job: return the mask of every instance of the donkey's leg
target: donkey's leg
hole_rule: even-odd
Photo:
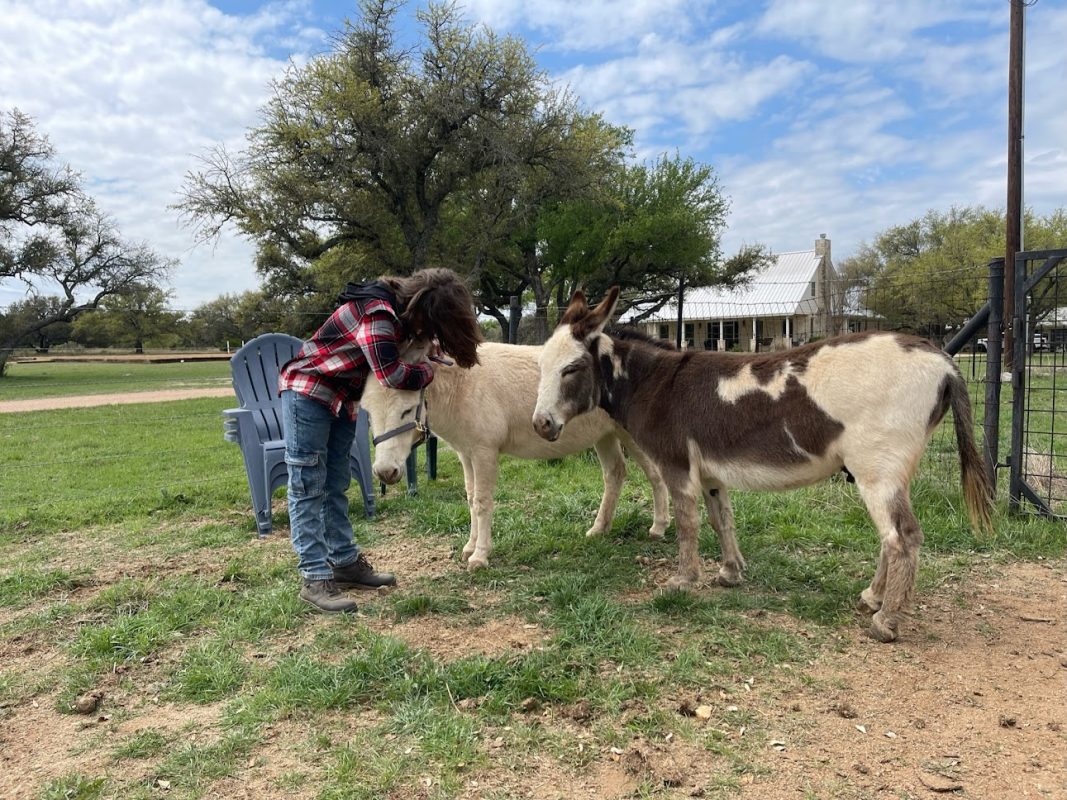
[[[650,537],[657,539],[663,539],[669,520],[668,490],[659,469],[625,432],[619,429],[619,437],[629,455],[633,457],[647,477],[651,485],[653,496],[653,523],[649,530]]]
[[[488,559],[492,549],[492,518],[494,507],[494,495],[498,472],[498,452],[481,449],[473,452],[471,456],[475,481],[474,486],[472,508],[472,517],[476,518],[477,538],[475,547],[468,560],[468,569],[472,570],[488,566]]]
[[[873,615],[869,632],[872,637],[884,643],[897,639],[897,628],[903,612],[911,602],[917,575],[919,550],[923,539],[923,533],[911,507],[907,487],[884,481],[869,484],[857,478],[857,484],[881,538],[882,555],[872,584],[865,593],[864,602],[873,602],[882,594],[881,608]]]
[[[622,449],[618,439],[614,434],[608,434],[596,442],[594,446],[602,468],[604,491],[597,515],[592,527],[586,533],[587,537],[604,534],[610,531],[622,485],[625,477],[626,467]]]
[[[677,488],[672,484],[671,491],[678,534],[679,558],[678,573],[668,581],[667,587],[684,590],[694,588],[702,581],[702,568],[698,544],[700,517],[696,491],[686,483],[681,488]]]
[[[704,496],[710,522],[719,539],[721,554],[721,562],[717,578],[719,584],[725,586],[738,586],[742,581],[742,573],[745,567],[745,562],[737,543],[734,517],[728,493],[725,488],[704,488]]]
[[[470,533],[469,538],[462,550],[462,560],[467,561],[475,549],[478,537],[477,518],[474,503],[474,497],[475,475],[470,458],[464,453],[457,451],[457,455],[463,468],[466,496],[468,504],[470,519]]]
[[[883,543],[880,549],[878,564],[870,585],[861,592],[859,606],[861,611],[871,614],[878,612],[882,606],[886,580],[888,560],[886,549]]]

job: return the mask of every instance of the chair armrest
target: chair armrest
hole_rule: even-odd
[[[259,443],[259,434],[251,411],[243,408],[224,409],[221,413],[224,419],[224,440],[240,444],[243,441],[254,443]]]

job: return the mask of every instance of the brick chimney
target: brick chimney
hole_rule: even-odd
[[[822,233],[815,243],[815,255],[824,257],[824,263],[830,262],[831,258],[831,241],[827,238],[825,233]]]
[[[821,335],[831,335],[838,332],[833,329],[830,286],[831,242],[823,232],[815,242],[815,255],[821,259],[817,271],[818,290],[817,295],[821,320]]]

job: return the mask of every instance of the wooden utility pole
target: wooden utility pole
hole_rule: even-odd
[[[684,317],[683,313],[684,291],[685,282],[684,276],[679,278],[678,295],[677,321],[676,340],[676,346],[681,351],[684,338]]]
[[[1024,0],[1010,0],[1009,62],[1008,83],[1008,145],[1007,168],[1006,241],[1004,281],[1004,312],[1005,336],[1003,352],[1004,369],[1011,371],[1013,364],[1014,340],[1013,323],[1015,312],[1015,256],[1022,248],[1023,198],[1023,142]],[[1025,331],[1020,330],[1020,335],[1025,335]]]

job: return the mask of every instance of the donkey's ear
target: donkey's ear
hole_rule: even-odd
[[[582,321],[581,325],[583,338],[601,333],[614,314],[619,298],[620,288],[617,284],[611,288],[606,296],[597,306],[592,309]]]
[[[560,320],[559,325],[572,324],[579,321],[589,313],[589,309],[585,294],[581,289],[577,289],[573,294],[570,302]]]
[[[399,353],[400,360],[409,364],[416,364],[425,360],[430,350],[432,343],[431,339],[425,336],[413,337],[401,346]]]

